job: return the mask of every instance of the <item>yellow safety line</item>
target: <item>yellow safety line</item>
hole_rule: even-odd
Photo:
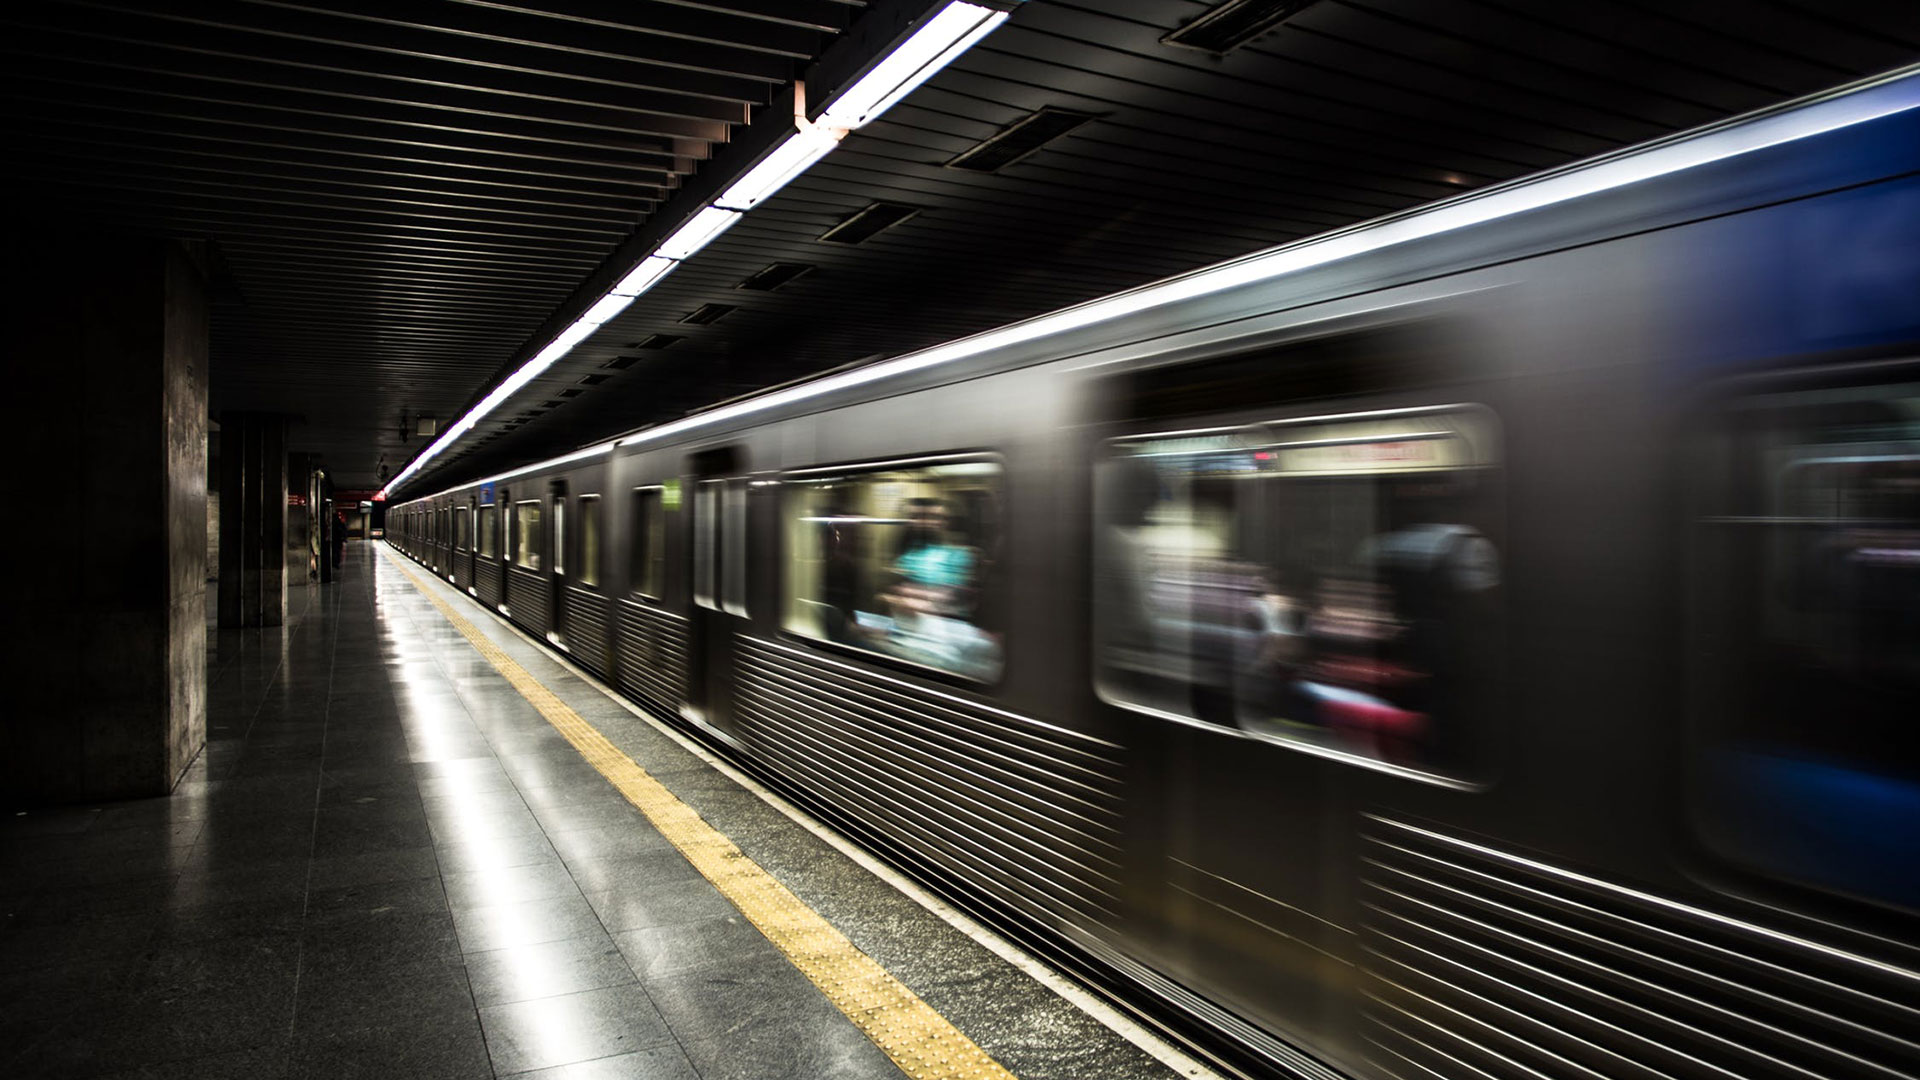
[[[1008,1071],[751,859],[511,658],[391,553],[382,551],[490,663],[524,697],[744,915],[905,1073],[919,1080],[958,1078],[1014,1078]]]

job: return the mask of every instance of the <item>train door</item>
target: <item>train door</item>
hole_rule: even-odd
[[[1388,327],[1118,377],[1102,389],[1110,422],[1096,451],[1093,630],[1097,695],[1138,753],[1146,813],[1128,823],[1143,834],[1140,927],[1159,963],[1201,992],[1297,1043],[1339,1060],[1356,1060],[1360,958],[1356,839],[1363,809],[1382,798],[1469,790],[1483,752],[1497,666],[1504,533],[1498,419],[1468,394],[1396,390],[1381,363],[1434,350],[1432,338]],[[1329,392],[1359,385],[1375,392],[1363,405]]]
[[[478,499],[470,496],[467,501],[465,515],[467,526],[465,539],[466,551],[464,561],[464,584],[469,595],[478,595],[477,587],[480,544],[479,540],[480,516]]]
[[[549,517],[551,522],[550,569],[547,594],[547,611],[548,639],[564,648],[569,646],[566,624],[567,610],[566,585],[577,569],[572,565],[570,503],[567,481],[555,480],[550,484],[551,506]]]
[[[511,606],[515,600],[511,569],[518,555],[519,532],[512,492],[506,488],[499,488],[495,498],[495,506],[502,537],[500,552],[500,595],[497,604],[499,610],[510,614]]]
[[[737,447],[723,447],[692,455],[689,471],[693,477],[690,567],[692,594],[687,705],[703,723],[731,736],[731,680],[735,634],[743,630],[748,611],[746,599],[747,533],[747,489],[744,456]]]

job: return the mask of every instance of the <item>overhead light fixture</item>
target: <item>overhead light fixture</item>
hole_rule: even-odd
[[[804,115],[802,87],[796,86],[796,129],[730,185],[711,204],[699,210],[621,278],[619,282],[493,390],[381,489],[384,494],[396,489],[486,416],[674,269],[827,154],[846,133],[870,122],[1007,19],[1007,12],[960,0],[954,0],[925,21],[830,103],[817,123]]]
[[[714,202],[714,206],[743,212],[752,209],[834,149],[844,132],[813,126],[790,134],[776,149],[733,184]]]
[[[624,276],[610,291],[610,295],[637,297],[674,268],[673,260],[650,254]]]
[[[819,121],[824,125],[852,130],[866,125],[1006,20],[1008,13],[972,3],[951,3],[924,24],[831,103]]]
[[[740,212],[710,205],[698,212],[663,242],[655,252],[660,257],[676,261],[689,258],[738,221],[741,216]]]
[[[578,322],[594,327],[601,325],[615,317],[635,301],[635,296],[616,293],[609,293],[582,314]]]

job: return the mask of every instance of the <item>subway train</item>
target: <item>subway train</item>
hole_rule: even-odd
[[[1920,614],[1920,68],[1254,255],[924,351],[771,391],[392,508],[389,543],[968,910],[1244,1073],[1309,1077],[1880,1077],[1920,1076],[1920,752]]]

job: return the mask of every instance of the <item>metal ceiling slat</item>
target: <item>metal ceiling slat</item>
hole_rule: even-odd
[[[1150,86],[1157,95],[1175,94],[1179,113],[1239,129],[1258,129],[1282,120],[1377,141],[1388,135],[1404,145],[1509,163],[1513,168],[1534,169],[1560,163],[1592,141],[1563,140],[1559,146],[1500,131],[1480,118],[1422,107],[1420,102],[1396,100],[1373,89],[1356,102],[1308,90],[1291,92],[1273,108],[1259,107],[1265,101],[1236,80],[1167,60],[1112,56],[1098,69],[1074,70],[1072,81],[1076,87],[1097,86],[1108,99],[1124,100]],[[1048,34],[1009,34],[971,52],[959,67],[962,71],[989,74],[1012,81],[1032,65],[1045,64],[1048,53],[1057,53],[1063,43]]]
[[[62,87],[58,95],[48,92],[48,84],[13,79],[0,71],[0,96],[30,102],[39,110],[79,112],[79,123],[105,113],[138,119],[134,126],[151,129],[156,123],[189,135],[197,133],[234,138],[238,133],[264,131],[306,143],[342,140],[365,156],[395,149],[438,157],[478,156],[493,167],[512,167],[521,161],[545,169],[581,167],[629,171],[648,183],[662,175],[646,151],[625,145],[589,145],[577,140],[554,140],[546,145],[508,134],[437,127],[395,125],[341,116],[300,115],[255,108],[245,103],[166,100],[169,108],[147,107],[100,87]]]
[[[231,87],[225,96],[249,98],[261,93],[344,101],[336,110],[358,102],[404,105],[431,112],[502,116],[619,131],[645,128],[634,119],[653,114],[733,123],[745,114],[746,105],[633,86],[582,93],[577,85],[514,85],[485,71],[476,72],[455,66],[441,72],[420,72],[415,78],[368,68],[346,69],[214,51],[207,40],[195,38],[191,52],[163,46],[155,41],[114,36],[93,28],[34,29],[15,34],[3,47],[16,57],[15,65],[35,64],[50,77],[73,81],[166,87],[163,80],[174,80],[192,87],[178,92],[220,97],[220,88]],[[468,81],[456,84],[443,81],[454,76]],[[442,82],[423,77],[442,74]]]
[[[1597,0],[1572,6],[1513,0],[1318,0],[1274,32],[1219,58],[1163,45],[1162,35],[1211,6],[1211,0],[1027,0],[998,31],[700,253],[480,425],[486,448],[457,447],[436,464],[433,484],[863,357],[908,350],[1861,75],[1920,53],[1920,6],[1808,0]],[[21,0],[0,14],[0,93],[15,160],[6,181],[13,210],[97,236],[127,230],[211,239],[223,277],[213,318],[213,404],[304,413],[298,444],[327,453],[335,475],[361,482],[383,452],[395,468],[422,445],[399,434],[401,409],[453,419],[537,334],[652,212],[684,213],[682,180],[716,166],[706,155],[761,103],[784,107],[785,82],[866,14],[850,0],[346,0]],[[1078,110],[1097,118],[993,174],[948,169],[945,162],[1045,105]],[[824,231],[876,200],[909,203],[921,213],[855,247],[820,243]],[[808,263],[814,271],[770,293],[739,291],[739,282],[776,261]],[[737,306],[725,320],[696,328],[677,319],[713,301]],[[627,345],[658,331],[684,338],[668,351],[629,354]],[[558,397],[590,373],[615,377],[572,399]],[[621,354],[646,357],[618,374],[601,365]]]
[[[1180,111],[1186,100],[1141,95],[1128,99],[1128,85],[1095,76],[1086,79],[1058,69],[1031,70],[1018,82],[992,73],[949,69],[938,82],[900,107],[898,121],[920,123],[922,109],[961,117],[981,102],[1005,102],[990,114],[999,119],[994,129],[1048,103],[1082,111],[1119,115],[1127,125],[1189,141],[1192,156],[1207,156],[1225,146],[1233,153],[1253,152],[1284,157],[1332,171],[1428,181],[1444,173],[1460,173],[1488,179],[1509,177],[1528,168],[1528,163],[1489,156],[1426,139],[1389,139],[1332,123],[1312,114],[1276,107],[1244,106],[1229,116],[1210,107],[1194,113]]]
[[[1740,88],[1764,98],[1779,98],[1793,93],[1793,86],[1812,74],[1815,86],[1836,82],[1835,74],[1803,71],[1796,75],[1788,69],[1808,66],[1805,60],[1783,55],[1780,63],[1766,62],[1729,37],[1673,23],[1656,10],[1645,10],[1621,3],[1581,11],[1581,5],[1535,5],[1487,0],[1474,0],[1490,21],[1509,20],[1528,29],[1514,32],[1539,36],[1543,50],[1571,45],[1579,38],[1603,48],[1616,58],[1639,56],[1651,59],[1659,68],[1639,68],[1638,77],[1652,79],[1684,77],[1690,70],[1731,88]],[[1390,17],[1420,20],[1417,6],[1402,0],[1379,0],[1363,4],[1345,0],[1357,8]],[[1753,108],[1754,104],[1738,105],[1722,98],[1729,108]]]
[[[366,218],[376,215],[429,215],[434,221],[516,226],[556,233],[567,233],[606,238],[609,243],[626,233],[633,216],[616,212],[563,214],[442,199],[382,197],[370,194],[371,189],[333,191],[311,184],[255,178],[222,180],[208,175],[181,176],[157,169],[136,178],[107,174],[96,168],[39,166],[24,167],[16,175],[33,183],[56,181],[82,187],[94,187],[177,195],[185,205],[197,200],[222,200],[239,204],[263,203],[312,210],[337,210],[344,216]]]
[[[1285,179],[1289,205],[1313,208],[1347,221],[1358,215],[1369,216],[1459,190],[1453,186],[1427,185],[1425,193],[1383,193],[1365,187],[1265,168],[1256,170],[1196,163],[1170,178],[1163,152],[1120,134],[1106,133],[1107,121],[1099,120],[1077,129],[1070,137],[1033,153],[994,175],[999,183],[982,176],[979,191],[1003,196],[1014,183],[1050,187],[1069,195],[1083,184],[1127,194],[1168,189],[1167,205],[1202,205],[1212,194],[1243,206],[1243,214],[1257,221],[1262,215],[1261,200],[1248,194],[1281,189],[1279,181]],[[875,168],[923,166],[915,175],[956,184],[971,174],[949,170],[931,171],[952,154],[900,141],[901,136],[922,133],[899,125],[873,125],[862,131],[860,140],[848,148],[869,156]]]
[[[821,44],[821,32],[798,26],[639,0],[617,5],[602,5],[602,15],[587,22],[576,13],[561,19],[541,10],[519,5],[493,3],[468,5],[455,30],[448,29],[446,6],[429,0],[331,0],[323,8],[281,0],[247,0],[275,8],[302,11],[498,41],[544,47],[574,55],[597,55],[626,61],[633,55],[653,55],[638,43],[664,51],[667,43],[804,60],[816,54]]]
[[[57,124],[70,131],[108,131],[118,139],[150,138],[172,143],[192,152],[219,156],[239,148],[255,153],[274,153],[290,161],[318,160],[392,164],[429,169],[443,169],[493,182],[505,182],[508,177],[524,177],[542,183],[597,184],[616,191],[630,182],[651,186],[676,179],[668,170],[639,164],[652,155],[642,147],[630,147],[637,157],[634,165],[561,161],[447,147],[310,132],[281,133],[274,139],[248,137],[254,130],[246,127],[223,128],[215,121],[180,119],[172,130],[154,130],[133,125],[134,116],[72,115],[15,117],[0,132],[10,133],[23,124]]]
[[[540,79],[599,83],[612,86],[643,86],[654,80],[671,80],[670,86],[703,85],[703,77],[726,77],[774,86],[792,78],[792,60],[774,54],[640,35],[622,43],[619,55],[543,47],[536,43],[496,40],[460,33],[465,21],[487,9],[471,8],[438,30],[372,22],[318,10],[257,5],[244,0],[198,0],[189,8],[163,0],[59,0],[74,7],[114,13],[116,21],[138,19],[145,28],[158,19],[192,30],[192,34],[246,34],[253,42],[235,49],[236,55],[298,56],[308,44],[350,49],[366,54],[444,62],[485,70],[523,73]],[[367,55],[346,65],[347,69],[380,66]],[[714,96],[750,101],[730,90]],[[471,81],[455,78],[455,86]]]
[[[1224,64],[1207,64],[1197,52],[1160,43],[1160,29],[1070,5],[1048,5],[1023,22],[1024,27],[1129,57],[1136,64],[1147,62],[1203,72],[1239,87],[1239,96],[1258,100],[1291,99],[1315,102],[1333,101],[1374,109],[1397,120],[1442,118],[1449,124],[1464,116],[1478,117],[1480,126],[1507,131],[1532,130],[1541,145],[1583,154],[1595,146],[1648,138],[1665,131],[1613,109],[1606,101],[1589,102],[1569,95],[1541,96],[1515,93],[1490,81],[1491,68],[1465,69],[1444,63],[1446,53],[1423,48],[1427,41],[1394,42],[1377,35],[1360,38],[1361,45],[1309,29],[1308,13],[1284,23],[1279,32],[1287,46],[1266,57],[1228,57]]]
[[[528,249],[580,254],[590,259],[605,255],[619,238],[619,230],[569,229],[461,219],[443,213],[424,217],[357,207],[350,216],[293,212],[307,208],[290,201],[225,197],[209,204],[187,199],[164,201],[127,185],[113,185],[111,178],[102,178],[99,200],[110,205],[164,207],[185,215],[198,215],[202,220],[223,222],[229,228],[268,224],[303,223],[348,235],[357,233],[401,238],[427,244],[470,245],[512,252]],[[64,191],[60,197],[71,198],[72,193]]]
[[[805,27],[828,33],[836,33],[846,30],[852,18],[864,5],[864,0],[723,0],[660,0],[677,6],[767,20]]]
[[[6,72],[12,78],[61,84],[99,99],[104,95],[123,111],[148,98],[200,104],[215,113],[224,108],[383,124],[426,131],[492,135],[533,142],[580,146],[617,146],[628,137],[646,137],[713,142],[724,140],[728,119],[641,109],[611,110],[603,106],[485,97],[467,104],[433,105],[398,99],[310,91],[302,87],[228,83],[171,72],[151,72],[128,68],[90,68],[74,61],[41,56],[15,57]],[[458,99],[462,91],[449,89],[447,96]]]
[[[181,177],[218,178],[228,186],[244,183],[262,190],[305,190],[343,194],[385,192],[400,196],[422,196],[453,200],[444,205],[472,208],[552,207],[555,217],[563,211],[590,219],[616,218],[629,224],[668,195],[664,189],[645,188],[646,196],[635,195],[620,202],[610,198],[592,200],[588,194],[553,190],[536,195],[523,187],[498,183],[484,184],[465,178],[286,163],[256,158],[224,157],[76,139],[58,140],[17,132],[12,135],[15,145],[39,141],[52,145],[31,158],[72,167],[98,168],[115,167]]]

